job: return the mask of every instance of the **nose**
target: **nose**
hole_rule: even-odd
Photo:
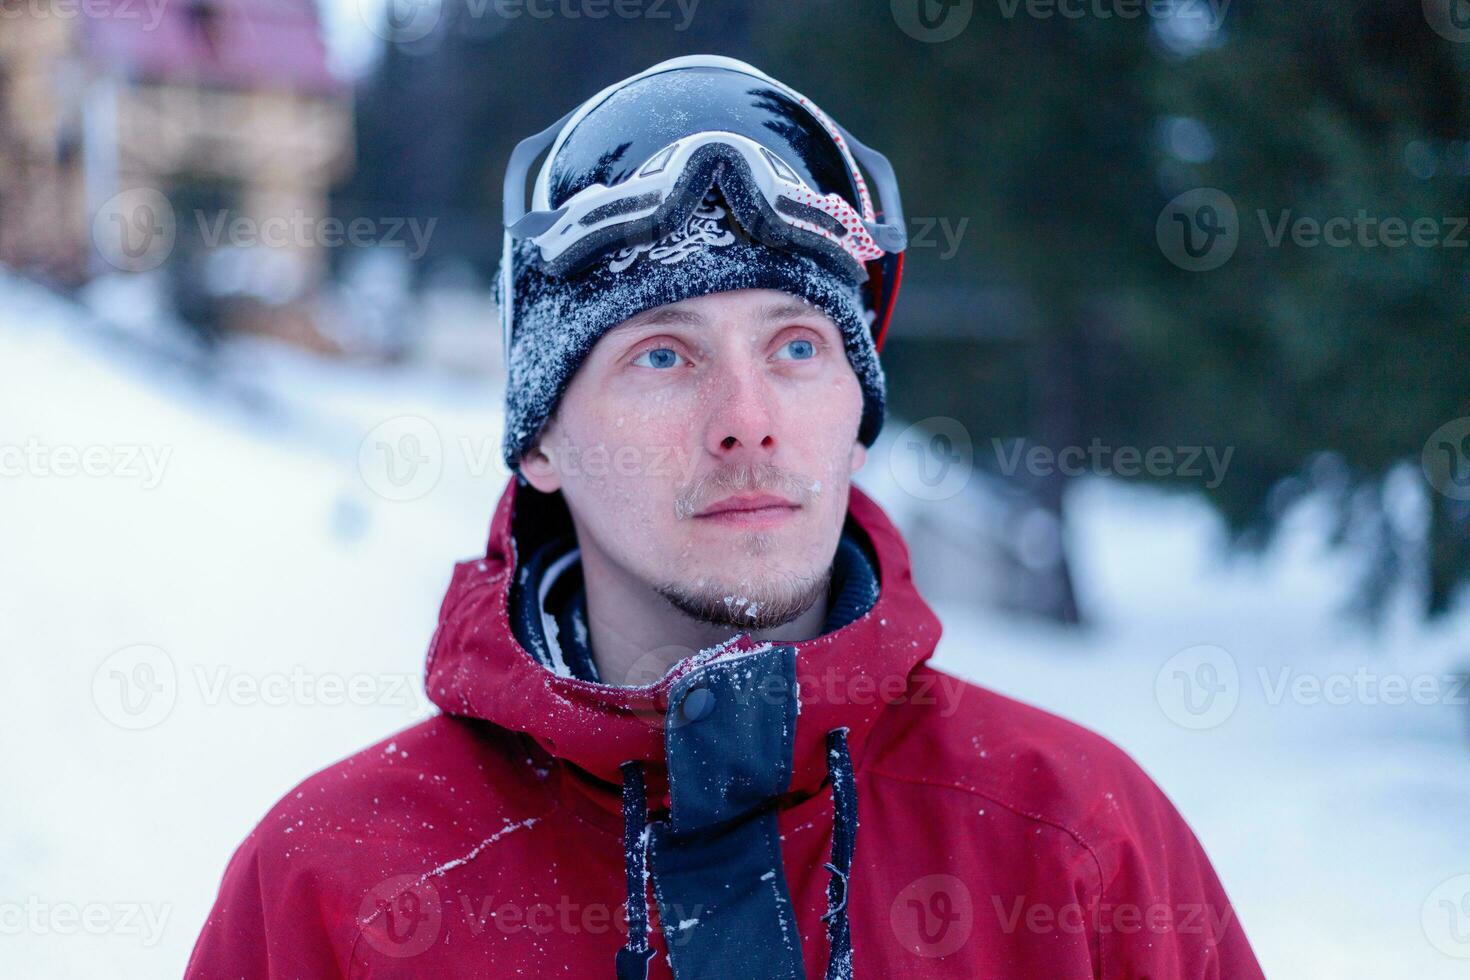
[[[715,457],[726,462],[758,463],[768,461],[777,449],[772,394],[755,366],[733,365],[720,373],[710,393],[714,407],[709,417],[706,435],[706,449]]]

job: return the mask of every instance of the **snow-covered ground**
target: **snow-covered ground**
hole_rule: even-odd
[[[0,725],[0,977],[177,977],[207,911],[228,855],[270,804],[303,776],[428,713],[419,684],[422,656],[453,561],[480,549],[491,509],[504,483],[496,393],[464,378],[327,363],[265,346],[238,346],[212,378],[136,351],[37,289],[0,279]],[[1260,561],[1220,558],[1218,525],[1201,503],[1097,481],[1081,485],[1073,499],[1079,591],[1096,624],[1077,633],[943,604],[939,665],[1097,728],[1126,748],[1163,784],[1207,845],[1270,977],[1445,978],[1470,974],[1470,705],[1446,674],[1470,659],[1466,615],[1430,629],[1399,619],[1382,634],[1368,633],[1339,614],[1351,557],[1324,550],[1318,515],[1301,508],[1285,541]],[[896,492],[883,452],[858,477],[883,498]]]

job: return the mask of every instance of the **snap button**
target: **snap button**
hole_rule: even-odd
[[[706,717],[714,710],[714,695],[708,688],[700,686],[690,690],[684,695],[680,707],[681,712],[685,720],[689,722],[696,722]]]

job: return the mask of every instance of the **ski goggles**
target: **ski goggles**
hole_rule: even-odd
[[[510,157],[503,188],[506,255],[517,238],[535,243],[534,260],[549,276],[575,275],[614,249],[653,241],[683,224],[715,183],[720,184],[734,217],[751,237],[773,247],[822,254],[845,268],[863,288],[865,305],[873,312],[874,345],[881,348],[898,290],[906,239],[900,196],[889,160],[860,142],[801,94],[743,62],[718,56],[700,55],[672,59],[606,88],[543,131],[520,142]],[[514,314],[511,262],[502,269],[501,301],[505,348],[509,350]],[[545,160],[537,173],[528,209],[525,186],[533,164],[544,152]],[[878,195],[876,208],[864,169]]]

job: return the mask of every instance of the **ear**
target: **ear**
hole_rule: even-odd
[[[518,468],[523,477],[538,491],[549,495],[561,489],[562,481],[558,466],[551,453],[551,440],[546,438],[543,430],[543,436],[522,458]]]
[[[851,455],[850,468],[850,473],[856,473],[865,463],[867,456],[867,448],[861,442],[855,442],[853,451]]]

